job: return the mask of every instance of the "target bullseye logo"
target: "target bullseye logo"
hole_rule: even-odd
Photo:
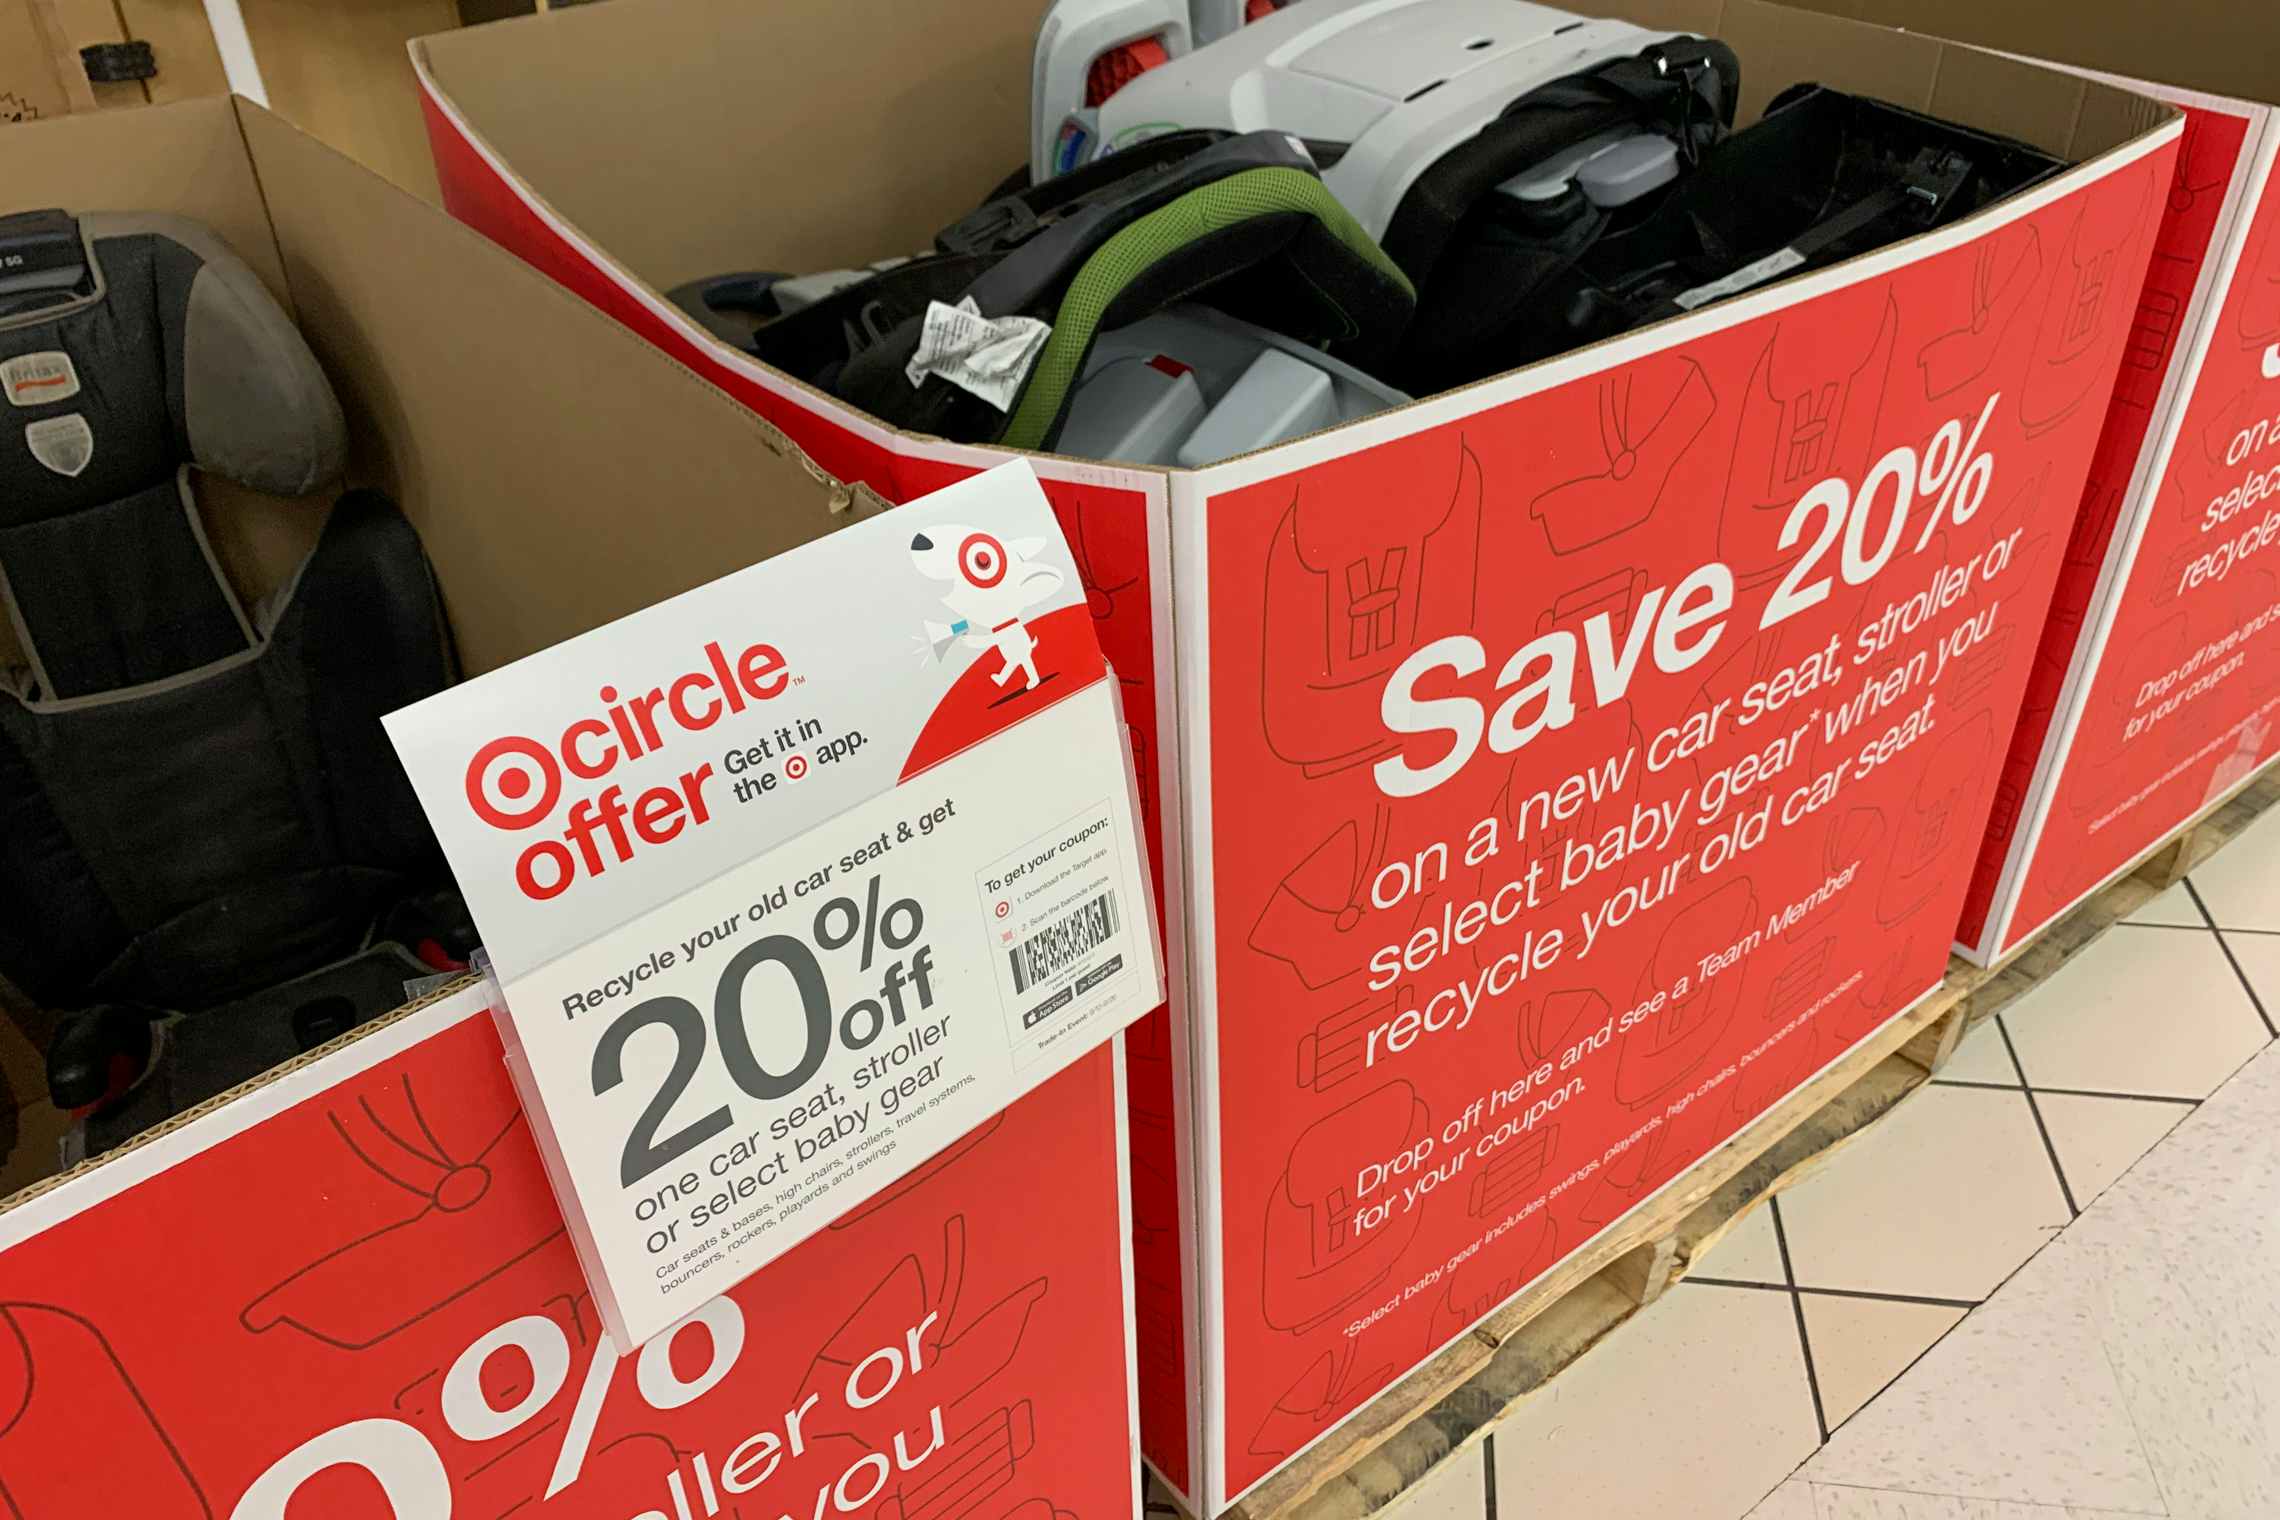
[[[788,779],[795,780],[801,779],[807,773],[808,763],[805,757],[798,755],[793,755],[786,760],[784,770]]]
[[[465,773],[468,803],[482,820],[501,830],[519,830],[540,821],[552,811],[560,797],[562,777],[551,753],[536,741],[511,734],[492,741],[477,752]]]
[[[1001,920],[1009,916],[1010,908],[1009,903],[1001,900],[995,906],[995,916]]]
[[[962,574],[974,585],[984,589],[993,588],[1001,582],[1007,570],[1007,555],[1002,545],[994,536],[976,531],[962,541],[958,551],[958,563]]]

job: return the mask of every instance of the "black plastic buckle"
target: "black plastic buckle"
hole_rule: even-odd
[[[1902,177],[1902,186],[1911,214],[1927,225],[1934,222],[1947,212],[1949,204],[1963,189],[1976,170],[1971,158],[1953,150],[1927,147],[1918,151]]]
[[[984,205],[939,232],[935,240],[938,249],[945,254],[982,254],[1016,246],[1035,235],[1043,224],[1035,212],[1017,197],[1008,197]]]
[[[0,314],[12,314],[27,304],[54,304],[87,284],[87,257],[76,219],[63,210],[47,209],[0,216]]]
[[[90,82],[101,83],[131,82],[156,77],[158,70],[151,44],[145,40],[88,45],[79,49],[82,63]]]

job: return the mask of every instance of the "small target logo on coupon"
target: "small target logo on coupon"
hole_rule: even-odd
[[[995,904],[995,916],[1001,920],[1009,916],[1010,906],[1008,902],[1001,900]]]
[[[808,763],[804,756],[794,755],[786,760],[784,770],[788,779],[797,780],[805,776],[808,769]]]

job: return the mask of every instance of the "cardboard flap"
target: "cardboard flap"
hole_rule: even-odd
[[[421,534],[442,582],[463,660],[471,674],[553,643],[827,532],[860,506],[770,425],[633,334],[484,240],[255,105],[239,104],[305,334],[339,388],[361,451],[354,472],[391,490]]]
[[[78,214],[93,211],[155,212],[192,218],[213,229],[290,308],[289,295],[257,180],[248,161],[229,99],[218,97],[127,111],[104,111],[7,127],[7,211],[54,205]]]
[[[2120,75],[2167,83],[2250,101],[2269,102],[2280,96],[2280,80],[2273,72],[2273,13],[2269,5],[2240,0],[2169,0],[2165,3],[2082,4],[2075,0],[1791,0],[1801,7]]]
[[[870,261],[894,250],[917,250],[1025,162],[1030,61],[1039,0],[973,0],[955,7],[901,7],[872,0],[823,5],[730,5],[711,0],[654,0],[640,5],[580,7],[443,34],[415,43],[415,57],[500,157],[559,213],[659,290],[696,277],[742,268],[820,269]],[[661,121],[651,104],[662,97],[682,104],[672,121]],[[640,59],[639,88],[627,88],[627,59]],[[690,141],[691,120],[711,124],[702,141]]]

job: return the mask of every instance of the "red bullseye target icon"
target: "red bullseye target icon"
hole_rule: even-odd
[[[794,780],[800,779],[807,773],[808,763],[804,756],[795,755],[788,758],[784,767],[787,778]]]
[[[519,736],[507,736],[487,744],[474,756],[466,778],[467,801],[478,816],[494,828],[516,831],[538,822],[552,810],[561,795],[561,776],[550,753],[536,742]]]
[[[975,586],[986,589],[996,586],[1003,578],[1007,568],[1006,552],[999,541],[989,534],[977,532],[969,535],[961,544],[958,553],[958,563],[962,574]]]

